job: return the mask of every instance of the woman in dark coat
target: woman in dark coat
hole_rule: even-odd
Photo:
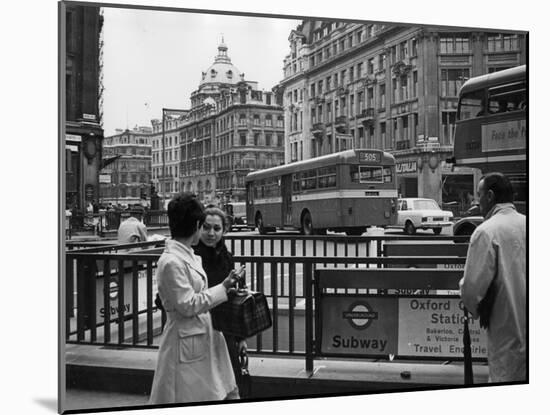
[[[223,237],[227,224],[227,218],[223,211],[215,207],[208,207],[205,211],[205,220],[202,226],[198,245],[194,246],[195,254],[199,255],[202,259],[202,264],[208,278],[208,282],[209,286],[214,286],[221,283],[234,268],[235,264],[232,255],[228,250],[225,244]],[[226,340],[232,366],[238,386],[242,385],[242,378],[239,361],[239,355],[246,350],[246,343],[244,339],[237,338],[227,333],[223,333]],[[215,320],[216,309],[214,307],[211,311]]]

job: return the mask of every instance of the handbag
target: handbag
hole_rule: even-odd
[[[213,325],[214,329],[243,339],[251,337],[271,327],[272,325],[272,320],[266,297],[263,293],[251,291],[244,289],[240,289],[229,294],[227,301],[214,308],[211,313]]]

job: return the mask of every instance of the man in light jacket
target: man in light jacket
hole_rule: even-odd
[[[478,189],[481,213],[485,216],[485,220],[472,234],[463,277],[460,283],[460,294],[465,306],[474,318],[480,318],[481,326],[487,328],[488,344],[489,382],[526,382],[526,355],[527,351],[526,320],[526,217],[517,212],[513,204],[513,189],[509,180],[502,173],[489,173],[481,179]]]

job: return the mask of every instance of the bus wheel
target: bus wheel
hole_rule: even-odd
[[[405,226],[404,230],[407,235],[414,235],[416,232],[416,230],[412,222],[411,221],[407,221],[405,225]]]
[[[345,232],[347,236],[360,236],[364,233],[365,229],[363,228],[349,228],[351,229],[347,229]]]
[[[261,213],[258,213],[256,216],[255,223],[258,230],[259,234],[263,235],[267,234],[266,229],[263,225],[263,219]]]
[[[311,214],[307,211],[303,214],[301,222],[301,233],[304,235],[313,235],[314,233],[312,222]]]
[[[442,231],[442,228],[433,228],[433,231],[435,235],[440,235]]]

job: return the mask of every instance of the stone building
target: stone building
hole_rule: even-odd
[[[63,117],[64,160],[65,188],[65,207],[80,211],[84,211],[87,205],[99,197],[99,185],[98,180],[102,159],[101,150],[103,135],[101,124],[101,107],[102,35],[103,17],[99,7],[60,2],[61,27],[64,31],[60,44],[61,66],[63,75],[60,79],[60,86],[64,96],[60,107]]]
[[[125,130],[117,129],[115,135],[103,138],[103,154],[104,164],[110,163],[101,171],[100,178],[100,202],[104,205],[111,204],[116,205],[120,204],[128,206],[138,204],[145,204],[150,195],[151,167],[151,139],[152,131],[151,127],[136,127],[131,130]]]
[[[233,64],[227,53],[228,48],[222,40],[213,64],[202,73],[198,89],[191,94],[191,108],[187,110],[165,110],[164,122],[153,120],[153,182],[160,185],[159,192],[166,200],[179,191],[194,191],[204,203],[218,203],[228,201],[245,201],[244,178],[250,171],[274,166],[284,163],[284,127],[281,97],[272,92],[259,89],[258,82],[245,80],[245,75]],[[168,181],[162,186],[163,164],[165,169],[164,176],[168,175]],[[169,160],[177,160],[170,171]],[[161,139],[164,133],[164,147]],[[163,162],[163,148],[165,157]]]
[[[480,173],[463,167],[452,170],[444,161],[452,155],[454,131],[459,88],[467,79],[482,74],[524,64],[526,60],[526,33],[514,32],[503,33],[466,29],[310,20],[304,20],[289,36],[290,52],[284,60],[284,78],[278,86],[284,96],[285,132],[285,162],[291,162],[351,148],[375,148],[391,152],[396,158],[399,195],[410,197],[430,197],[441,203],[457,202],[464,206],[468,193],[473,193]]]

